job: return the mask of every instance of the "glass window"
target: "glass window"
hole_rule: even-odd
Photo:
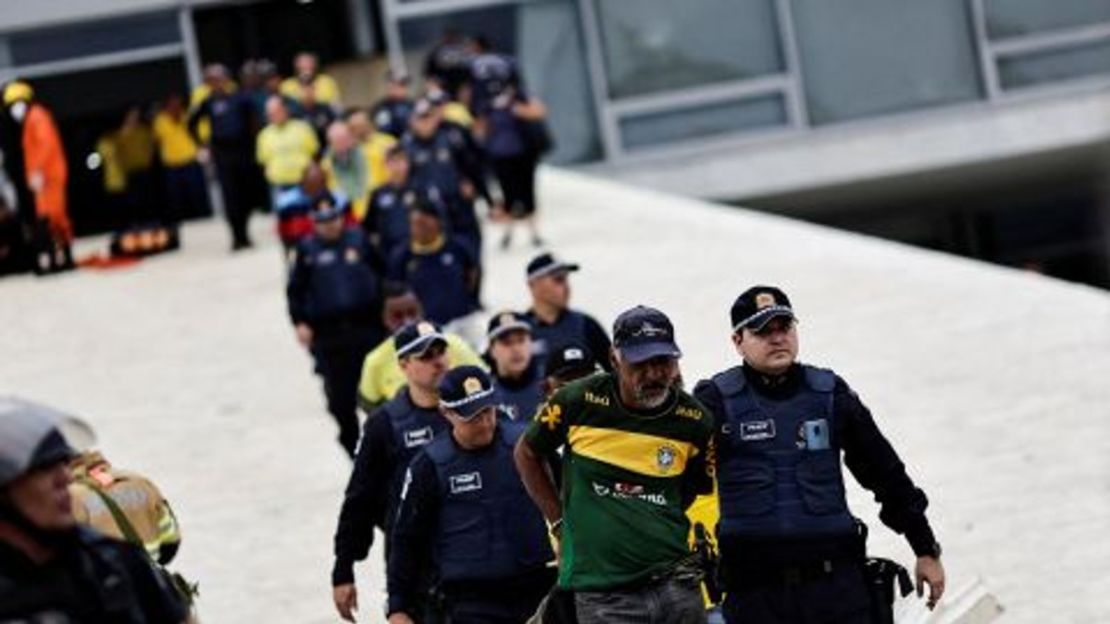
[[[1025,54],[1018,56],[1000,58],[998,62],[999,80],[1004,89],[1015,88],[1056,81],[1072,79],[1100,73],[1110,73],[1110,41],[1081,47]]]
[[[525,87],[545,102],[549,111],[548,123],[556,143],[549,159],[557,164],[599,159],[601,155],[601,143],[585,59],[576,5],[566,0],[530,2],[518,5],[507,5],[404,20],[400,27],[403,49],[407,65],[414,74],[423,70],[426,55],[436,45],[445,29],[451,28],[459,32],[485,35],[496,50],[516,56],[519,63]]]
[[[1101,22],[1110,22],[1110,0],[985,0],[986,23],[988,35],[992,40],[1041,32],[1089,25]]]
[[[792,0],[809,116],[814,125],[971,100],[982,97],[969,12],[962,2],[922,2],[879,0]]]
[[[63,27],[13,33],[9,35],[11,58],[15,64],[34,64],[159,45],[180,43],[180,32],[176,13],[156,13],[106,20],[74,24]]]
[[[788,121],[783,95],[775,94],[737,101],[730,101],[685,109],[645,114],[623,118],[619,123],[622,145],[629,151],[656,145],[718,135],[726,133],[785,125]]]
[[[779,43],[777,22],[771,0],[697,0],[695,4],[673,0],[596,0],[602,47],[609,84],[609,95],[614,99],[712,83],[756,77],[781,72],[784,66]]]

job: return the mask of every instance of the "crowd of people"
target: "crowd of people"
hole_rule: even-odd
[[[534,166],[551,141],[542,125],[544,106],[525,92],[513,59],[451,33],[428,56],[425,95],[410,101],[406,76],[391,72],[388,98],[372,111],[338,109],[339,91],[308,54],[297,58],[297,76],[285,81],[255,65],[261,78],[234,87],[225,69],[211,66],[192,113],[175,120],[205,142],[219,173],[236,250],[251,245],[246,233],[251,169],[260,165],[288,258],[287,302],[294,335],[312,356],[341,445],[353,462],[335,529],[331,595],[340,617],[354,622],[360,608],[355,565],[368,557],[378,531],[384,536],[386,617],[390,624],[641,623],[887,623],[897,580],[908,574],[893,562],[866,557],[866,528],[848,510],[841,462],[879,501],[881,522],[905,537],[917,558],[914,575],[932,608],[945,592],[941,551],[926,514],[928,502],[852,387],[833,371],[799,363],[795,307],[782,289],[759,284],[740,293],[726,315],[739,362],[685,390],[675,327],[663,311],[637,304],[618,315],[610,333],[594,317],[571,307],[570,277],[581,267],[545,251],[523,266],[521,291],[530,294],[530,307],[487,314],[482,302],[482,228],[474,203],[484,200],[496,216],[535,224]],[[0,558],[34,570],[34,564],[69,551],[36,523],[36,499],[68,484],[58,470],[75,455],[35,409],[0,406],[0,432],[8,425],[16,442],[0,444]],[[116,573],[136,579],[132,594],[152,594],[130,621],[179,621],[187,615],[160,588],[165,580],[117,552]],[[68,528],[74,519],[43,514]],[[260,110],[268,123],[251,131]],[[33,583],[1,566],[2,575]]]

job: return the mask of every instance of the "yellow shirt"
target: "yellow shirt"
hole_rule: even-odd
[[[123,193],[127,187],[127,175],[120,163],[118,150],[116,133],[111,133],[100,136],[95,148],[101,159],[101,165],[103,169],[103,180],[105,191],[111,194]]]
[[[153,132],[159,148],[159,158],[165,167],[179,167],[187,165],[195,161],[197,152],[197,146],[189,132],[187,125],[187,119],[184,115],[179,119],[175,119],[165,112],[160,112],[155,116],[153,124]]]
[[[386,167],[386,152],[398,141],[395,137],[383,132],[375,132],[362,146],[369,171],[369,190],[372,191],[388,181],[389,173]]]
[[[143,123],[129,128],[121,129],[117,134],[117,153],[121,167],[128,173],[146,171],[150,169],[153,163],[154,151],[155,147],[153,134],[148,126]]]
[[[298,184],[318,149],[319,145],[315,132],[306,122],[296,119],[290,119],[281,125],[268,124],[258,135],[256,147],[256,157],[258,162],[264,166],[266,180],[272,185],[287,185]]]
[[[452,101],[445,105],[443,115],[446,120],[451,121],[466,128],[471,128],[473,124],[473,118],[466,106],[458,102]]]
[[[398,390],[407,382],[397,360],[395,344],[393,338],[388,338],[365,357],[358,389],[358,398],[360,406],[369,411],[394,397]],[[486,368],[485,364],[475,351],[458,335],[447,333],[447,354],[450,368],[465,365],[474,365]]]
[[[340,93],[337,83],[331,76],[321,73],[316,76],[313,81],[314,92],[317,101],[323,103],[334,105],[338,105],[340,100]],[[282,81],[280,88],[281,93],[298,101],[302,101],[302,87],[300,81],[295,77],[291,77]]]

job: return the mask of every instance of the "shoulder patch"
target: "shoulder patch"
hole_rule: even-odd
[[[549,430],[554,431],[561,421],[562,415],[562,409],[558,404],[548,403],[536,414],[536,421],[542,425],[546,425]]]

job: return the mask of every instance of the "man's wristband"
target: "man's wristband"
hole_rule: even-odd
[[[556,520],[548,524],[548,531],[550,535],[557,538],[561,536],[561,530],[563,523],[563,518],[561,517]]]

